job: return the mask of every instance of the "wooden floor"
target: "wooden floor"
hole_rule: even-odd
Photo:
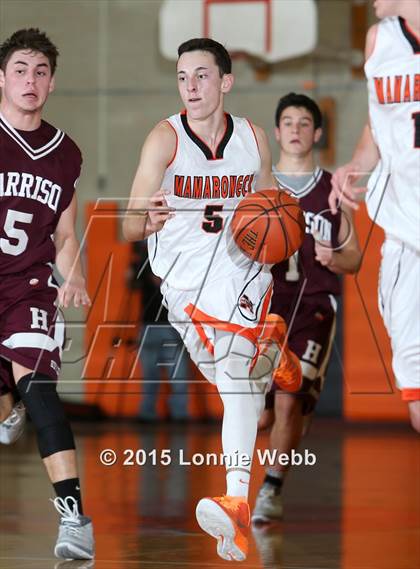
[[[94,568],[99,569],[187,569],[192,568],[209,569],[230,566],[216,555],[215,541],[201,532],[194,518],[195,505],[201,497],[219,495],[225,492],[223,467],[188,466],[179,464],[182,457],[185,463],[196,453],[220,452],[219,425],[162,425],[156,426],[75,423],[79,451],[86,513],[94,518],[97,548],[96,562],[58,562],[52,555],[58,519],[49,498],[52,494],[37,454],[35,439],[31,427],[15,446],[0,448],[0,569]],[[316,465],[295,467],[284,490],[285,518],[281,524],[256,529],[251,533],[249,557],[240,566],[246,568],[288,569],[418,569],[420,565],[420,454],[419,439],[406,425],[384,426],[346,426],[336,420],[316,420],[303,445],[316,455]],[[144,466],[122,465],[125,449],[143,449],[137,456],[141,460],[149,452]],[[113,449],[119,458],[114,466],[101,466],[99,455],[102,449]],[[170,449],[171,465],[155,465],[154,448],[159,458],[161,449]],[[256,458],[251,501],[263,476],[263,468]],[[261,434],[258,446],[263,449],[268,438]]]

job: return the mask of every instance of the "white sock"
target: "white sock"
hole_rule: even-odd
[[[216,335],[214,355],[216,364],[216,384],[224,406],[222,433],[222,442],[223,452],[227,459],[227,495],[248,497],[250,473],[257,431],[257,424],[259,415],[264,406],[264,394],[255,389],[249,378],[251,361],[255,351],[254,345],[248,340],[238,335],[217,332]]]
[[[250,476],[250,472],[243,469],[240,470],[228,470],[226,475],[227,489],[226,494],[229,496],[243,496],[247,499],[249,490]]]

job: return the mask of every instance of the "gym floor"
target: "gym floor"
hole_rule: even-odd
[[[53,496],[37,452],[35,437],[30,424],[25,434],[15,445],[0,448],[0,569],[94,568],[99,569],[141,568],[148,569],[208,569],[227,567],[228,563],[218,558],[214,540],[201,532],[195,520],[194,512],[197,501],[204,496],[217,496],[225,491],[223,466],[186,465],[220,451],[220,426],[215,424],[175,424],[141,425],[130,423],[74,423],[78,446],[85,510],[94,520],[97,554],[94,562],[54,560],[53,554],[58,518],[49,499]],[[373,425],[350,425],[333,419],[316,419],[302,446],[316,455],[316,465],[295,466],[284,488],[285,519],[277,524],[255,528],[250,534],[250,548],[248,558],[240,567],[275,569],[417,569],[420,565],[420,454],[419,439],[407,424]],[[262,456],[257,456],[254,463],[251,499],[252,504],[263,476]],[[102,466],[99,456],[103,449],[113,449],[118,461],[112,466]],[[258,440],[258,448],[265,449],[268,435],[261,433]]]

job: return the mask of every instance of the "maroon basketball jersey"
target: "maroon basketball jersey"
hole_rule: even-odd
[[[305,216],[306,230],[303,244],[299,251],[288,260],[273,266],[272,271],[274,282],[274,294],[288,295],[295,297],[297,292],[304,285],[304,295],[311,295],[321,293],[327,293],[335,295],[340,294],[340,282],[338,276],[315,260],[315,242],[313,232],[319,233],[322,240],[330,241],[334,247],[338,247],[338,236],[341,219],[341,213],[334,215],[330,212],[328,199],[331,189],[331,174],[327,172],[317,168],[311,181],[301,190],[297,192],[292,187],[287,187],[298,199]],[[285,187],[284,180],[278,178],[281,185]]]
[[[0,275],[21,272],[36,264],[55,263],[55,248],[52,237],[62,212],[68,207],[72,199],[76,183],[80,175],[82,158],[79,148],[66,134],[43,121],[38,129],[31,131],[20,131],[13,128],[0,114]]]

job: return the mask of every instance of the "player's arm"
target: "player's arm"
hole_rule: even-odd
[[[339,204],[344,204],[354,209],[358,209],[358,203],[360,200],[360,196],[364,193],[364,189],[354,187],[354,184],[362,177],[371,171],[376,165],[380,157],[378,148],[374,140],[369,120],[367,122],[357,144],[351,161],[343,166],[337,169],[332,178],[332,189],[329,199],[329,204],[333,213],[336,213]],[[377,32],[377,24],[369,29],[366,40],[365,53],[366,62],[372,54],[374,50]]]
[[[365,126],[357,145],[351,161],[343,166],[337,169],[332,178],[332,190],[329,197],[329,204],[333,213],[337,213],[338,205],[344,204],[353,209],[358,210],[361,196],[366,190],[363,188],[357,188],[353,186],[359,179],[370,172],[376,165],[379,159],[379,150],[374,140],[369,121]]]
[[[61,215],[54,234],[54,242],[56,250],[56,266],[64,281],[58,292],[59,304],[67,308],[72,300],[75,307],[82,305],[90,305],[90,300],[86,290],[86,286],[80,259],[80,245],[75,232],[75,226],[77,210],[77,204],[76,195],[73,195],[71,203]]]
[[[351,274],[355,273],[359,270],[362,258],[361,252],[356,231],[354,226],[353,213],[352,209],[348,206],[342,205],[341,221],[338,236],[338,242],[343,246],[333,251],[330,243],[323,244],[323,242],[315,239],[315,256],[316,260],[333,272],[339,274]]]
[[[138,167],[133,182],[129,201],[123,222],[123,234],[126,240],[131,241],[143,240],[155,231],[159,231],[172,213],[166,206],[166,202],[161,191],[161,186],[165,171],[175,154],[177,145],[176,134],[172,127],[166,122],[162,122],[153,129],[148,136],[143,146]]]
[[[278,188],[277,182],[272,173],[272,158],[268,138],[264,130],[256,125],[252,125],[253,130],[256,138],[261,161],[261,165],[256,184],[256,190],[272,188]]]

